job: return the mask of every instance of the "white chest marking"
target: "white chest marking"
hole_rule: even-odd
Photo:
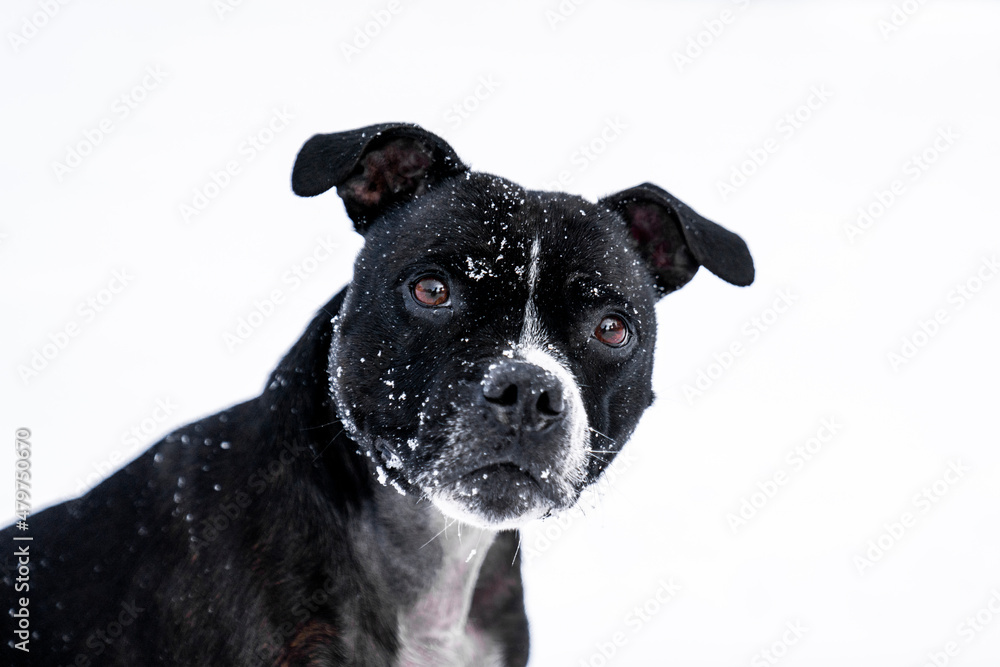
[[[475,585],[484,559],[496,536],[496,532],[458,523],[458,535],[454,535],[456,526],[447,530],[435,542],[444,549],[441,565],[434,580],[422,594],[413,606],[401,612],[398,621],[400,648],[396,666],[404,667],[502,667],[502,654],[500,648],[492,638],[467,623]]]

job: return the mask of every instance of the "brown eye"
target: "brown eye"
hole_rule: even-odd
[[[412,293],[415,299],[421,304],[425,306],[434,307],[444,305],[449,301],[449,291],[447,285],[442,281],[434,277],[429,276],[419,279],[412,287]]]
[[[610,315],[603,318],[595,330],[594,335],[600,342],[613,347],[620,347],[624,345],[628,339],[628,329],[623,319],[614,315]]]

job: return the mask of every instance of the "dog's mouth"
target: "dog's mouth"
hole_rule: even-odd
[[[483,494],[484,498],[499,497],[518,493],[537,494],[555,503],[559,500],[554,497],[553,489],[541,479],[541,475],[537,475],[527,468],[512,462],[503,462],[484,466],[462,476],[456,481],[457,485],[470,488],[473,495]]]
[[[571,504],[572,499],[566,497],[565,489],[555,480],[555,474],[548,470],[536,471],[531,466],[509,461],[501,461],[485,465],[441,479],[428,494],[438,508],[446,514],[470,524],[497,529],[514,528],[544,516],[552,511]]]
[[[461,472],[444,481],[444,485],[465,484],[475,484],[481,482],[489,482],[493,480],[523,480],[531,483],[540,488],[538,476],[526,467],[513,462],[496,462],[479,467],[467,472]]]

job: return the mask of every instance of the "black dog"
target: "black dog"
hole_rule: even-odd
[[[310,138],[297,157],[291,183],[296,194],[313,197],[335,186],[365,244],[357,259],[353,281],[321,309],[257,398],[179,429],[83,497],[28,518],[33,542],[14,543],[11,527],[3,532],[4,544],[30,544],[30,591],[14,594],[29,598],[28,654],[15,648],[20,620],[7,617],[5,633],[13,659],[39,665],[349,665],[364,666],[525,665],[528,657],[528,624],[524,612],[516,527],[571,506],[608,465],[650,404],[656,299],[688,283],[700,265],[737,286],[753,282],[753,262],[742,239],[700,216],[659,187],[647,183],[592,203],[565,193],[529,191],[503,178],[470,171],[444,141],[414,125],[387,124]],[[18,564],[7,549],[3,583],[13,590]]]

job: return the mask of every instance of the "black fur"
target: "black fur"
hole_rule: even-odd
[[[364,242],[351,284],[324,306],[277,368],[259,397],[176,430],[85,496],[31,516],[31,655],[6,651],[20,665],[396,665],[401,644],[398,614],[412,607],[444,566],[433,494],[448,491],[469,512],[491,525],[570,506],[611,461],[650,404],[656,299],[690,280],[699,264],[736,285],[752,282],[753,264],[741,238],[702,218],[657,186],[643,185],[594,203],[567,194],[527,191],[506,179],[468,171],[443,140],[412,125],[388,124],[309,139],[292,172],[295,193],[312,196],[336,186]],[[504,531],[493,541],[477,579],[467,626],[500,647],[505,665],[527,664],[528,639],[515,531]],[[559,489],[552,480],[571,441],[567,381],[515,357],[529,299],[549,347],[557,351],[578,385],[592,450],[572,484]],[[451,289],[447,307],[426,308],[413,300],[412,285],[425,274],[443,278]],[[628,323],[630,339],[620,347],[606,345],[593,336],[595,324],[610,312]],[[497,405],[506,384],[547,402]],[[17,565],[6,550],[3,585],[12,587]],[[14,637],[15,620],[5,616],[4,638]],[[14,530],[7,528],[1,538],[10,545]]]

